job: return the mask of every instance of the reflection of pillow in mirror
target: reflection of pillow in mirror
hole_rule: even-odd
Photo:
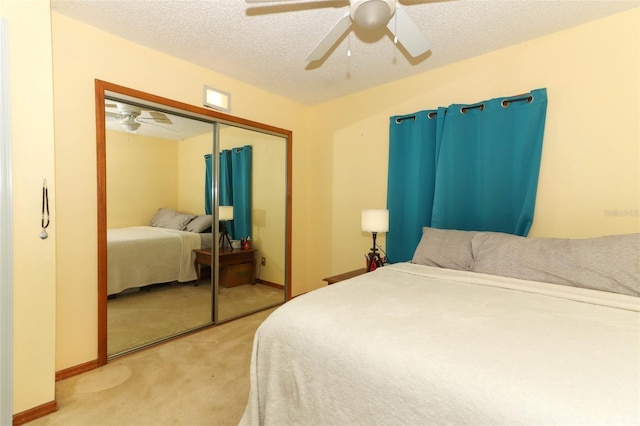
[[[194,215],[179,213],[174,210],[165,208],[160,208],[154,216],[151,221],[150,225],[154,227],[159,227],[178,230],[183,230],[187,224],[196,216]]]
[[[212,227],[212,215],[201,215],[196,217],[192,221],[188,222],[184,229],[186,231],[198,233],[204,232]]]
[[[473,257],[471,241],[478,232],[474,231],[467,231],[443,229],[424,227],[421,240],[414,253],[412,263],[458,270],[469,270],[473,261]]]

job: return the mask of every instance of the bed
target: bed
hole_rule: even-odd
[[[241,425],[424,425],[449,424],[516,425],[578,424],[583,425],[640,424],[640,234],[613,236],[581,240],[523,238],[504,234],[426,229],[412,262],[389,265],[366,274],[301,295],[274,311],[256,332],[250,369],[250,395]]]
[[[112,228],[107,230],[107,295],[114,295],[129,289],[142,287],[152,284],[172,282],[187,282],[196,280],[196,273],[193,264],[193,250],[211,246],[211,215],[192,215],[180,213],[170,209],[161,208],[152,219],[149,226],[137,226],[122,228]]]

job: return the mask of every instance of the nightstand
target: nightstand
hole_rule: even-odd
[[[362,268],[355,270],[337,275],[336,275],[322,279],[325,281],[329,284],[328,285],[332,284],[352,278],[363,274],[366,273],[366,268]]]
[[[219,252],[219,260],[218,264],[219,270],[219,282],[222,287],[232,287],[244,284],[255,284],[256,278],[256,270],[255,249],[244,250],[240,249],[221,249]],[[212,266],[212,249],[197,249],[193,251],[195,255],[194,262],[194,267],[197,277],[196,286],[201,278],[200,269],[199,265]]]

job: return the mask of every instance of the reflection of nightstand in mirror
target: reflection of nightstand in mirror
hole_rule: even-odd
[[[255,284],[256,276],[256,270],[255,249],[244,250],[240,249],[227,249],[219,251],[219,275],[220,285],[224,287],[232,287],[245,284]],[[212,266],[212,249],[195,249],[194,268],[196,272],[198,283],[201,277],[200,265]]]
[[[352,278],[363,274],[366,273],[366,268],[361,268],[356,270],[329,277],[323,279],[323,281],[327,281],[328,285],[332,284]]]
[[[232,287],[245,284],[255,284],[256,280],[256,268],[255,249],[236,249],[230,250],[226,249],[219,252],[219,280],[221,286],[226,287]]]

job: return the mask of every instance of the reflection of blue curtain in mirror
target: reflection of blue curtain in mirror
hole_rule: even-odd
[[[204,156],[205,160],[205,179],[204,190],[205,210],[205,214],[212,214],[212,168],[213,170],[212,161],[212,154],[207,154]]]
[[[251,237],[252,226],[252,146],[248,146],[232,148],[231,153],[231,178],[232,204],[234,207],[234,217],[231,234],[236,239]],[[221,192],[221,201],[223,196]]]
[[[219,153],[219,197],[218,202],[220,206],[233,206],[233,197],[232,184],[233,182],[232,169],[231,150],[224,150]],[[227,230],[232,230],[229,226]]]
[[[219,167],[219,206],[234,206],[234,220],[227,223],[227,230],[234,239],[239,239],[251,236],[252,222],[252,146],[244,146],[221,151]],[[212,161],[211,154],[206,154],[205,159],[205,212],[211,215],[212,208],[211,189]]]

